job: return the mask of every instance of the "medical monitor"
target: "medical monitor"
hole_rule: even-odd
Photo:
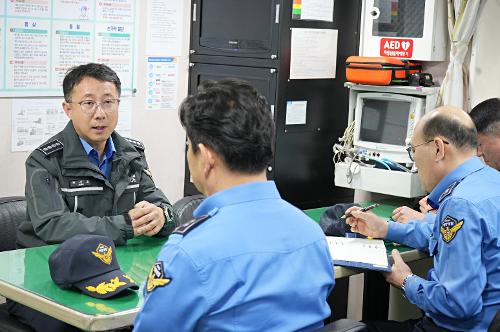
[[[406,148],[411,139],[415,125],[424,112],[425,103],[423,98],[407,95],[391,93],[371,92],[358,94],[356,105],[354,112],[355,123],[354,140],[354,147],[358,149],[359,156],[364,156],[375,160],[379,160],[384,158],[402,164],[408,164],[412,162],[409,158]]]

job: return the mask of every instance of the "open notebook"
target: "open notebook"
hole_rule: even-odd
[[[391,268],[383,240],[379,240],[359,238],[354,238],[336,237],[326,236],[331,256],[335,265],[349,266],[374,270],[385,271],[390,271]]]

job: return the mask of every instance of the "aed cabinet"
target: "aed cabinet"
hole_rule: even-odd
[[[441,0],[363,0],[361,20],[361,33],[360,56],[385,56],[424,61],[443,61],[447,59],[447,46],[448,42],[447,23],[447,1]]]

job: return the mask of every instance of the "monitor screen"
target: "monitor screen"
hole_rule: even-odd
[[[363,99],[362,114],[359,135],[359,140],[368,142],[381,143],[385,144],[405,146],[408,128],[408,120],[411,106],[411,102],[396,100],[390,100],[368,99]]]
[[[266,50],[270,49],[272,25],[272,12],[273,8],[272,3],[268,0],[237,1],[233,0],[212,0],[203,2],[201,12],[201,20],[200,43],[201,46],[224,49],[241,49]]]

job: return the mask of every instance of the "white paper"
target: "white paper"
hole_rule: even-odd
[[[4,60],[5,49],[4,30],[4,21],[2,17],[0,17],[0,91],[5,88],[5,84],[6,78],[3,64],[5,63]]]
[[[120,135],[127,137],[131,137],[132,125],[132,97],[121,97],[120,99],[119,114],[117,126],[115,129]]]
[[[96,21],[111,21],[123,23],[124,22],[133,22],[135,0],[107,0],[105,1],[95,1],[97,7],[96,10]]]
[[[286,114],[286,120],[285,125],[295,125],[302,124],[302,125],[306,124],[307,106],[307,101],[287,101]]]
[[[182,39],[183,19],[185,15],[183,11],[184,7],[183,0],[173,0],[169,1],[159,0],[149,0],[147,3],[147,13],[146,54],[159,56],[167,54],[173,56],[180,56],[182,51]]]
[[[49,36],[50,22],[45,20],[35,19],[7,19],[7,39],[6,43],[8,52],[6,62],[6,73],[7,82],[6,87],[12,89],[19,89],[42,90],[49,88],[49,63],[48,52],[50,39]]]
[[[0,15],[4,15],[5,13],[5,3],[4,1],[0,1]]]
[[[95,1],[91,0],[53,0],[53,17],[56,18],[68,20],[95,20],[95,9],[93,5]]]
[[[174,57],[147,57],[146,106],[146,110],[156,110],[161,109],[176,110],[178,106],[177,96],[178,94],[178,59]]]
[[[316,79],[335,78],[336,70],[337,44],[338,30],[330,29],[318,29],[292,28],[291,47],[290,79]]]
[[[11,148],[12,152],[23,151],[32,151],[40,145],[59,132],[64,129],[69,120],[62,107],[63,100],[59,98],[46,98],[44,99],[13,99],[12,104],[12,143]],[[129,137],[131,133],[131,123],[132,101],[131,97],[123,97],[120,102],[118,123],[116,129],[121,135]]]
[[[100,23],[95,26],[96,33],[95,44],[95,50],[96,62],[105,64],[112,68],[117,74],[119,77],[122,85],[122,89],[126,88],[130,90],[133,86],[133,46],[132,42],[133,28],[133,24],[114,24]]]
[[[87,22],[73,21],[58,21],[53,23],[52,28],[53,29],[52,36],[53,49],[52,70],[52,87],[61,87],[65,75],[68,69],[74,66],[91,62],[93,58],[93,40],[92,36],[93,30],[93,25]]]
[[[50,0],[27,0],[23,1],[15,0],[8,0],[7,3],[7,15],[13,16],[17,16],[37,18],[49,18],[51,13]]]
[[[351,238],[326,236],[327,241],[331,256],[334,261],[337,260],[363,263],[381,267],[387,267],[388,265],[387,252],[383,240],[378,240],[358,238]]]
[[[69,120],[62,108],[62,99],[58,98],[53,98],[49,99],[12,99],[12,144],[11,148],[12,152],[21,151],[30,151],[36,148],[58,132],[62,130]]]
[[[332,22],[333,20],[333,16],[334,0],[302,0],[301,5],[301,13],[300,20],[318,20]]]

